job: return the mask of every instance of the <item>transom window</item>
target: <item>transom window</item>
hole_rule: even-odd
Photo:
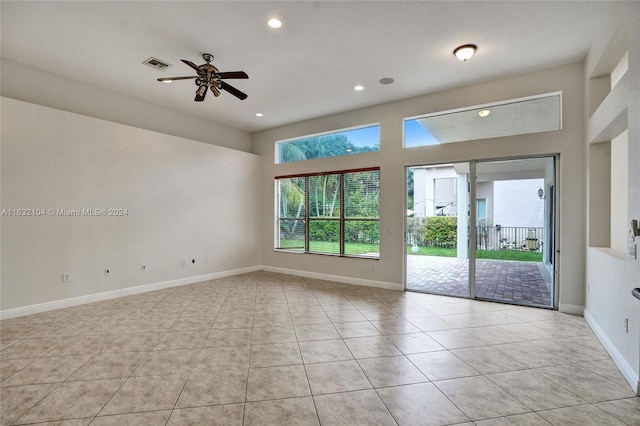
[[[558,130],[562,129],[562,106],[561,91],[544,94],[445,111],[404,119],[404,144],[406,148],[459,142]]]
[[[365,169],[290,176],[276,177],[276,194],[278,207],[276,229],[276,249],[300,252],[374,258],[379,258],[379,210],[380,176],[379,168]]]
[[[380,150],[380,126],[377,124],[362,127],[346,129],[319,134],[306,136],[305,137],[282,141],[276,143],[276,163],[285,163],[362,153],[369,152],[375,152]]]

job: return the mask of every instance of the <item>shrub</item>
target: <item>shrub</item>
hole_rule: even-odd
[[[339,242],[339,221],[321,221],[313,220],[309,222],[309,236],[311,241]]]
[[[424,242],[426,246],[433,247],[443,247],[452,248],[457,246],[457,217],[451,216],[432,216],[427,218],[426,224],[423,229]]]
[[[375,221],[347,221],[345,224],[345,241],[352,243],[360,243],[377,244],[379,241],[379,222]]]

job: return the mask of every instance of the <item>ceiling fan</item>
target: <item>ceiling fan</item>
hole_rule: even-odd
[[[243,71],[220,72],[217,68],[210,63],[214,57],[212,54],[206,53],[202,55],[206,63],[199,66],[187,60],[182,59],[181,61],[196,71],[197,75],[193,76],[158,78],[157,80],[161,82],[169,83],[175,80],[182,80],[195,79],[195,83],[198,87],[194,101],[199,102],[203,101],[209,89],[217,97],[221,94],[220,90],[224,90],[242,100],[248,98],[246,94],[227,83],[222,80],[227,79],[249,79],[248,75]]]

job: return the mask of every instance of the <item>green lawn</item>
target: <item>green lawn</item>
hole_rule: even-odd
[[[538,262],[542,262],[542,253],[538,252],[524,251],[498,250],[476,250],[476,259],[483,259],[510,260],[517,261]],[[445,248],[419,247],[419,252],[415,254],[431,256],[456,257],[458,251],[454,248]],[[411,246],[407,246],[407,254],[413,254]]]
[[[347,255],[359,255],[367,253],[379,253],[379,244],[347,243],[345,245],[345,251]],[[339,242],[310,241],[310,252],[333,254],[339,254]],[[296,240],[280,240],[280,248],[300,251],[304,251],[304,241]]]
[[[538,252],[502,250],[476,250],[476,258],[481,259],[511,260],[515,261],[542,262],[542,253]],[[346,243],[345,250],[348,255],[359,255],[367,253],[379,253],[379,244]],[[339,254],[339,243],[335,242],[311,241],[310,246],[311,252],[333,254]],[[451,257],[455,257],[457,253],[456,248],[445,248],[419,247],[418,255]],[[300,251],[304,250],[304,242],[299,240],[280,240],[280,248]],[[413,254],[411,246],[407,246],[407,254]]]
[[[452,257],[456,257],[457,253],[457,249],[453,248],[445,248],[423,247],[419,247],[419,253],[413,253],[411,246],[408,246],[407,254],[414,254],[430,256]]]

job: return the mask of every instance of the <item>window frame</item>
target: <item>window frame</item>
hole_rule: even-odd
[[[274,176],[275,196],[275,223],[274,250],[280,252],[286,252],[302,254],[311,254],[353,258],[368,259],[378,260],[380,258],[379,247],[379,238],[380,208],[378,207],[378,218],[349,217],[346,211],[345,200],[345,175],[361,172],[369,172],[373,171],[378,172],[378,186],[380,183],[380,167],[367,167],[362,168],[332,171]],[[310,178],[329,175],[339,175],[340,198],[339,217],[319,217],[311,216],[310,211]],[[346,224],[349,222],[378,222],[378,251],[377,256],[367,256],[360,254],[352,254],[346,253]],[[293,179],[296,178],[305,178],[305,185],[304,214],[301,218],[285,217],[280,217],[280,198],[279,181],[285,179]],[[339,221],[339,253],[312,251],[310,245],[310,225],[313,220],[318,221]],[[304,222],[304,247],[302,251],[293,249],[286,247],[279,247],[280,239],[280,225],[282,220],[300,220]]]
[[[495,136],[492,138],[515,136],[542,133],[549,131],[558,131],[563,129],[563,91],[554,91],[534,95],[508,99],[486,103],[467,106],[445,110],[431,112],[403,118],[402,123],[402,145],[403,149],[410,149],[439,146],[443,145],[443,143],[412,145],[407,145],[407,122],[414,121],[420,119],[448,115],[467,112],[476,110],[489,109],[497,107],[549,98],[558,97],[559,101],[558,122],[558,129],[529,131],[520,133],[500,135]],[[487,138],[483,137],[477,137],[459,141],[445,142],[444,144],[459,143],[474,141],[481,141]]]
[[[276,141],[274,145],[274,164],[286,164],[323,159],[370,153],[376,153],[380,152],[381,140],[381,125],[379,121],[371,123],[333,130],[322,132]],[[280,154],[280,149],[281,145],[318,137],[326,136],[365,129],[377,127],[379,140],[378,141],[378,145],[379,147],[377,151],[363,152],[362,153],[356,152],[349,152],[342,155],[338,155],[292,161],[281,161]]]

